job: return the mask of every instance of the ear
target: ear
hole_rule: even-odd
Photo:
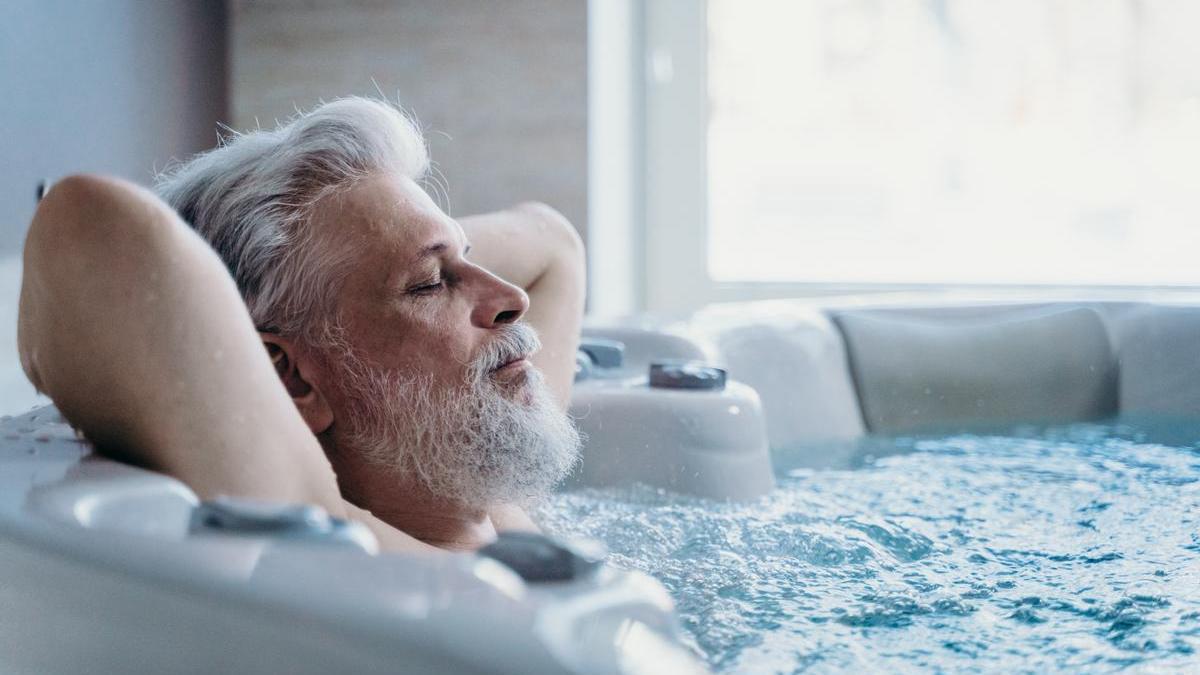
[[[311,361],[302,358],[297,344],[292,340],[279,335],[260,331],[260,336],[276,371],[289,396],[312,432],[317,435],[328,429],[333,422],[333,412],[326,398],[313,378]]]

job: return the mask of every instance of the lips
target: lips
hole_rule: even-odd
[[[492,372],[498,372],[527,363],[528,355],[519,355],[504,362],[495,368]]]
[[[468,366],[468,379],[472,382],[480,382],[484,377],[494,376],[500,379],[513,379],[531,369],[530,357],[540,350],[541,344],[532,328],[522,323],[504,325],[499,329],[493,339],[481,346],[478,354]]]

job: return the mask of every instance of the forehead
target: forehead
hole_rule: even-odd
[[[463,245],[464,236],[458,224],[443,213],[417,184],[407,177],[388,173],[379,173],[361,179],[348,189],[321,204],[315,214],[328,238],[356,243],[363,253],[386,253],[401,260],[415,260],[423,249],[434,243],[444,243],[452,247]]]

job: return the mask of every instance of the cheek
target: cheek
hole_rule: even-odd
[[[459,382],[477,351],[477,346],[471,342],[471,331],[452,322],[427,316],[426,320],[409,323],[407,332],[398,342],[403,357],[401,367],[411,368],[414,373],[431,373],[436,381]]]
[[[354,342],[379,366],[415,375],[431,375],[435,381],[453,384],[460,382],[473,358],[479,353],[480,343],[486,337],[470,323],[469,307],[463,306],[460,298],[447,298],[445,303],[436,298],[428,302],[400,303],[380,303],[373,311],[360,313],[353,324]]]

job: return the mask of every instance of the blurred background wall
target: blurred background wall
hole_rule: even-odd
[[[230,4],[230,95],[233,124],[238,128],[266,127],[322,100],[352,94],[379,96],[380,92],[414,112],[429,139],[432,157],[448,182],[450,214],[457,216],[510,206],[517,200],[542,200],[559,209],[586,235],[587,199],[587,3],[583,0],[413,0],[326,2],[283,0],[233,0]]]

